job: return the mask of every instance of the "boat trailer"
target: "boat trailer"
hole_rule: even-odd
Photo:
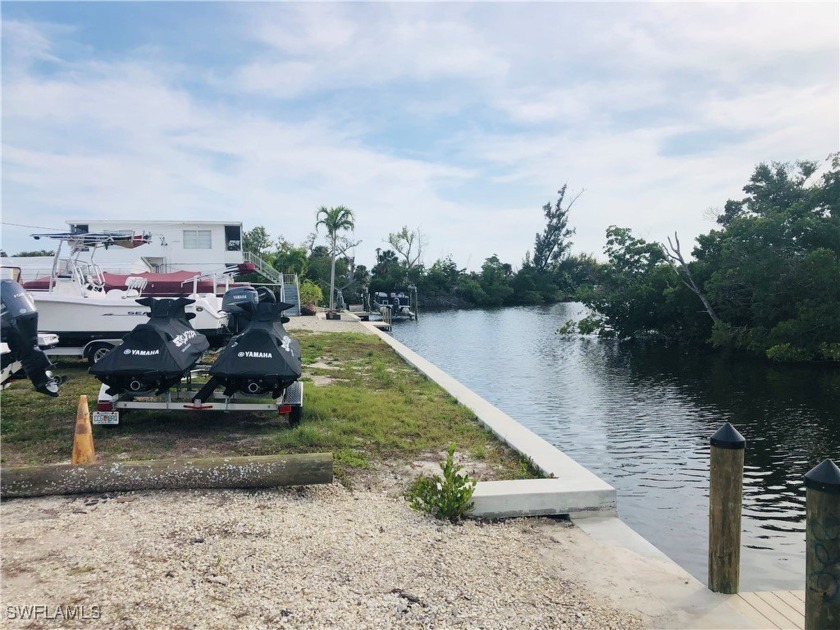
[[[202,367],[190,371],[174,387],[159,395],[154,395],[154,392],[122,392],[112,396],[107,393],[108,386],[104,384],[100,387],[96,409],[91,415],[92,424],[115,426],[119,424],[122,410],[210,411],[274,411],[281,415],[287,415],[290,426],[294,427],[300,425],[303,403],[303,382],[295,381],[285,389],[280,397],[275,399],[265,395],[251,395],[237,392],[228,397],[221,392],[213,392],[207,397],[202,391],[212,379],[208,373],[209,367]]]

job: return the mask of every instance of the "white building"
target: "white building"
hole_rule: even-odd
[[[103,269],[112,272],[136,273],[144,271],[165,272],[184,270],[202,272],[219,271],[225,267],[243,262],[242,240],[243,232],[242,222],[204,221],[90,220],[67,220],[72,231],[96,232],[131,230],[151,233],[151,242],[134,249],[114,247],[96,253],[96,259]]]

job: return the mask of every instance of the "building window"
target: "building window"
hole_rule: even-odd
[[[183,243],[184,249],[212,249],[211,230],[183,230]]]
[[[225,225],[225,231],[226,251],[242,251],[241,242],[241,225]]]

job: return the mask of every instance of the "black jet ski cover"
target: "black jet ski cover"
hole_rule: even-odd
[[[299,342],[291,338],[282,325],[282,312],[294,305],[281,302],[261,302],[255,305],[247,302],[240,304],[241,309],[251,311],[250,323],[243,332],[233,337],[228,345],[223,349],[210,369],[211,376],[225,387],[224,396],[230,396],[237,391],[248,394],[264,394],[271,391],[273,398],[279,398],[283,390],[301,377],[301,354]]]
[[[140,393],[155,390],[155,394],[161,394],[179,382],[182,376],[194,366],[209,347],[207,338],[193,329],[188,320],[195,316],[185,314],[185,306],[194,303],[193,299],[183,298],[143,298],[135,300],[139,304],[150,307],[149,322],[138,325],[123,338],[123,342],[88,370],[109,387],[108,394],[113,395],[123,392]]]
[[[58,396],[61,380],[53,376],[50,370],[53,366],[50,360],[38,345],[37,331],[38,327],[38,314],[33,299],[20,284],[10,279],[2,279],[0,286],[0,302],[3,306],[0,310],[0,326],[2,341],[8,344],[10,352],[3,357],[4,366],[7,361],[20,361],[24,371],[38,392],[54,397]]]

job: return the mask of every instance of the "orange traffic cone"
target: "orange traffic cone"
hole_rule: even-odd
[[[81,395],[79,401],[76,420],[73,447],[71,460],[72,464],[91,464],[96,462],[88,404],[87,395]]]

